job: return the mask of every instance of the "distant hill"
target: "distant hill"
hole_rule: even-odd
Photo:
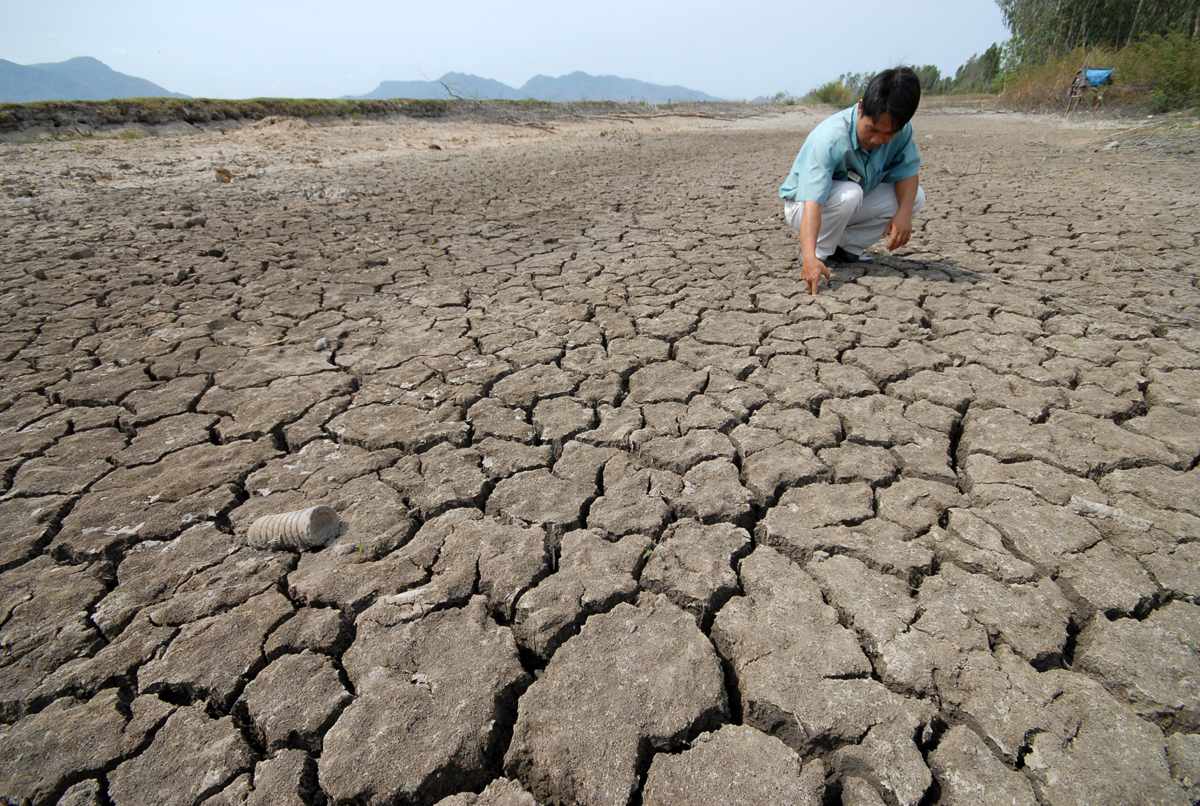
[[[362,96],[347,96],[352,98],[369,99],[411,98],[415,99],[463,97],[482,100],[501,99],[513,100],[532,99],[547,101],[642,101],[652,103],[665,103],[671,101],[716,101],[721,99],[681,86],[665,86],[614,76],[594,76],[578,71],[558,78],[536,75],[518,89],[494,80],[455,72],[448,73],[435,81],[384,81],[372,92]]]
[[[0,102],[13,103],[60,100],[64,101],[103,100],[122,98],[161,97],[185,98],[189,96],[173,93],[146,80],[116,72],[98,60],[90,57],[79,57],[58,63],[48,63],[24,66],[0,59]]]

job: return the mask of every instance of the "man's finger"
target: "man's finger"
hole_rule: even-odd
[[[814,296],[818,294],[818,288],[820,280],[820,277],[814,277],[807,280],[809,286],[810,294]]]

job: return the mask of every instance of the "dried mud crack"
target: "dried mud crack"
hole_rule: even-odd
[[[808,296],[774,189],[817,114],[801,111],[743,119],[558,120],[538,128],[467,120],[325,126],[273,119],[222,134],[0,144],[0,804],[587,804],[1188,804],[1200,801],[1200,207],[1192,158],[1093,150],[1097,129],[1046,118],[940,111],[916,119],[929,202],[909,248],[864,269],[841,268],[818,297]],[[333,544],[305,552],[252,548],[245,533],[257,516],[330,505],[344,524]]]

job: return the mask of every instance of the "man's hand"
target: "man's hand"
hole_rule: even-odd
[[[818,258],[814,256],[810,259],[805,259],[802,264],[801,279],[809,285],[810,295],[818,295],[818,287],[821,279],[831,280],[832,276],[831,270]]]
[[[887,245],[888,252],[893,251],[905,245],[909,242],[912,232],[911,208],[907,211],[902,208],[890,221],[882,236],[890,236]]]

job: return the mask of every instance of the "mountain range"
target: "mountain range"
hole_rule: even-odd
[[[78,57],[63,62],[23,65],[0,59],[0,102],[13,103],[60,100],[72,101],[85,100],[106,100],[118,98],[159,97],[185,98],[189,96],[171,92],[146,80],[117,72],[92,57]]]
[[[678,85],[667,86],[614,76],[594,76],[579,71],[556,78],[537,74],[518,89],[498,81],[451,71],[435,81],[383,81],[373,92],[360,96],[346,96],[357,99],[386,99],[401,98],[420,99],[461,97],[480,100],[503,99],[513,100],[534,99],[545,101],[627,101],[657,103],[688,101],[716,101],[721,99]]]
[[[498,81],[456,72],[447,73],[435,81],[384,81],[373,91],[363,96],[343,96],[348,99],[449,99],[453,98],[518,100],[531,99],[554,102],[575,101],[624,101],[655,103],[720,100],[712,96],[681,86],[667,86],[614,76],[594,76],[579,71],[559,77],[536,75],[518,89]],[[117,72],[95,58],[78,57],[63,62],[23,65],[0,59],[0,103],[25,103],[41,101],[81,101],[159,97],[185,98],[189,96],[171,92],[149,81]]]

